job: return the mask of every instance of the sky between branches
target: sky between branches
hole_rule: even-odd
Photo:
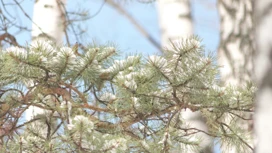
[[[104,6],[102,0],[94,0],[90,1],[88,0],[72,1],[68,0],[67,7],[68,10],[76,10],[79,8],[89,10],[91,15],[95,14],[102,5],[101,11],[97,15],[81,25],[87,29],[87,33],[84,38],[86,38],[83,43],[87,43],[94,40],[100,43],[112,42],[116,44],[121,51],[127,53],[132,53],[136,52],[148,55],[160,52],[144,37],[143,37],[131,23],[114,9],[106,4]],[[219,19],[216,7],[216,0],[192,0],[192,10],[194,21],[194,26],[195,34],[199,36],[203,40],[206,50],[216,52],[219,40]],[[123,5],[126,9],[159,43],[160,39],[160,34],[156,9],[156,3],[147,4],[143,4],[136,2],[130,2]],[[31,32],[22,32],[15,35],[19,44],[24,45],[31,40]],[[17,16],[21,17],[16,19],[31,29],[31,21],[25,17],[20,9],[12,9]],[[21,4],[27,13],[32,17],[34,0],[24,0]],[[16,33],[13,28],[9,32],[12,34]],[[76,40],[71,39],[71,43],[74,44]],[[49,22],[51,20],[45,19]]]

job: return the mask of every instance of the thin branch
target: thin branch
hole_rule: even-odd
[[[94,14],[89,17],[90,18],[92,18],[98,15],[101,11],[105,4],[107,0],[104,0],[99,8]]]
[[[3,41],[7,41],[6,38],[9,40],[9,43],[15,46],[21,47],[17,42],[15,37],[12,35],[8,33],[3,33],[5,34],[1,34],[0,37],[0,42]]]
[[[28,15],[20,4],[17,0],[14,0],[14,1],[23,13],[35,26],[37,26],[39,30],[43,33],[44,33],[42,29],[34,22],[33,21],[29,15]]]
[[[141,25],[135,20],[133,16],[129,14],[126,10],[113,0],[106,0],[107,3],[111,6],[115,8],[116,8],[116,9],[119,13],[123,15],[138,29],[142,35],[146,37],[152,45],[158,49],[158,50],[162,52],[162,50],[160,44],[157,42],[156,41]]]

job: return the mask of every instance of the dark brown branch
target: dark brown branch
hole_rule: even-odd
[[[3,41],[7,41],[12,45],[16,46],[21,47],[17,42],[15,37],[12,35],[8,33],[3,33],[5,34],[1,34],[0,37],[0,44],[2,40]]]

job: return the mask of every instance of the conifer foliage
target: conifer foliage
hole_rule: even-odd
[[[198,150],[201,138],[194,136],[199,132],[219,139],[223,144],[236,146],[242,152],[252,151],[252,147],[247,142],[248,134],[234,123],[239,120],[246,120],[241,114],[253,111],[253,95],[255,88],[249,83],[245,88],[225,87],[220,87],[217,81],[218,68],[214,63],[212,56],[206,56],[198,38],[194,37],[173,42],[171,48],[167,48],[164,55],[153,55],[145,58],[139,55],[129,56],[121,60],[115,47],[91,45],[85,51],[79,52],[69,47],[58,47],[49,41],[38,41],[24,48],[13,47],[0,51],[0,93],[1,111],[0,148],[2,152],[133,152],[186,152],[186,150]],[[191,126],[183,117],[181,112],[187,109],[193,112],[201,111],[209,127],[209,131],[203,131]],[[25,110],[30,108],[43,110],[30,119],[25,119]]]

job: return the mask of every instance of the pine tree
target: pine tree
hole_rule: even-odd
[[[161,47],[171,47],[171,42],[175,42],[181,38],[188,38],[194,34],[194,30],[191,5],[191,0],[179,0],[175,1],[171,0],[157,0],[157,6],[159,21],[161,32]],[[182,114],[183,118],[187,120],[191,125],[199,129],[204,131],[208,131],[206,124],[205,125],[205,120],[202,116],[201,112],[193,112],[188,109],[187,110],[183,110]],[[200,145],[203,149],[199,152],[211,153],[213,148],[213,141],[210,137],[203,133],[198,133],[197,136],[202,137],[202,141]],[[186,152],[189,153],[191,152]]]
[[[113,46],[92,44],[86,50],[79,53],[72,48],[64,46],[60,47],[49,41],[37,41],[35,45],[29,45],[24,48],[12,47],[0,52],[0,71],[1,125],[1,152],[117,152],[186,152],[190,150],[196,151],[200,149],[201,138],[197,137],[197,133],[203,133],[211,137],[218,138],[227,143],[235,143],[238,150],[247,153],[253,150],[246,142],[248,132],[236,125],[236,120],[240,118],[240,113],[253,112],[253,94],[256,89],[251,83],[244,87],[219,86],[217,78],[218,66],[214,65],[213,55],[206,56],[198,38],[192,37],[172,43],[171,47],[166,48],[165,54],[160,56],[154,55],[145,58],[140,55],[128,56],[124,59],[118,58],[118,50]],[[206,120],[210,131],[203,131],[188,124],[181,114],[181,110],[190,110],[194,112],[201,112]],[[24,118],[24,113],[27,108],[32,106],[39,107],[47,112],[39,115],[27,122]],[[38,127],[32,127],[36,120],[45,125]],[[225,120],[229,116],[233,118],[232,123]],[[25,85],[32,81],[32,86]],[[43,127],[47,127],[45,132]]]

